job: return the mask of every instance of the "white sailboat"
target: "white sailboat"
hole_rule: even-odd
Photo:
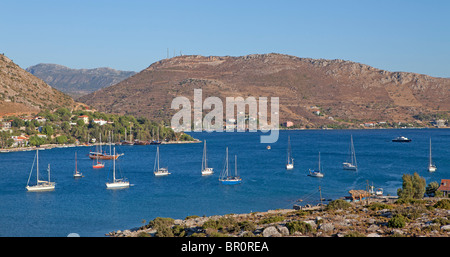
[[[351,135],[350,152],[350,162],[348,161],[343,163],[343,169],[346,170],[352,170],[357,171],[357,164],[355,151],[353,142],[353,138]]]
[[[320,153],[319,151],[318,169],[319,170],[309,169],[309,173],[308,176],[314,177],[318,177],[322,178],[324,175],[321,170]]]
[[[55,182],[50,182],[50,164],[48,164],[48,181],[42,180],[39,179],[39,153],[38,155],[39,150],[37,148],[35,157],[36,165],[36,171],[37,175],[36,176],[36,185],[29,185],[30,180],[33,169],[33,166],[32,166],[28,180],[26,188],[29,191],[45,191],[54,190],[55,188]],[[34,161],[33,164],[34,166]]]
[[[431,141],[431,137],[430,139],[429,154],[429,160],[428,171],[431,172],[435,172],[437,168],[436,165],[433,164],[432,159],[432,154]]]
[[[106,185],[107,189],[113,189],[126,188],[130,186],[129,181],[125,178],[116,179],[116,167],[115,163],[116,159],[114,157],[113,159],[113,178],[112,182],[107,182]],[[115,154],[115,146],[114,148],[114,156]]]
[[[155,159],[154,170],[154,175],[157,176],[166,176],[170,174],[172,174],[168,172],[168,168],[164,168],[160,167],[159,160],[159,146],[157,146],[157,151]]]
[[[80,178],[82,177],[82,173],[77,170],[77,152],[75,152],[75,167],[74,176],[73,174],[74,178]]]
[[[288,143],[287,154],[287,158],[286,169],[289,170],[293,169],[294,167],[294,162],[292,156],[290,140],[290,136],[288,136]]]
[[[213,168],[208,167],[207,162],[207,156],[206,139],[204,142],[204,147],[202,161],[202,168],[201,173],[203,176],[208,175],[212,175],[213,173]]]
[[[240,184],[242,180],[238,175],[237,170],[237,157],[235,154],[235,173],[233,177],[229,172],[228,152],[228,146],[226,149],[226,157],[224,169],[222,172],[220,177],[219,180],[222,184],[227,185],[233,185]]]

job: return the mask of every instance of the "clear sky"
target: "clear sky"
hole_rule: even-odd
[[[331,1],[252,1],[248,0],[206,1],[187,0],[183,1],[148,1],[129,0],[125,1],[81,0],[74,1],[58,0],[3,1],[0,5],[0,51],[24,68],[40,63],[54,63],[76,68],[110,67],[115,69],[140,71],[156,61],[166,58],[168,48],[170,56],[184,54],[231,56],[274,52],[302,57],[351,60],[386,70],[414,72],[442,77],[450,77],[450,1],[381,0]]]

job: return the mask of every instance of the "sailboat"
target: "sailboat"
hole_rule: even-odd
[[[75,167],[74,176],[73,174],[74,178],[80,178],[82,177],[82,173],[77,170],[77,152],[75,152]]]
[[[226,149],[226,159],[224,169],[219,179],[220,182],[225,185],[231,185],[240,184],[242,180],[238,175],[237,172],[237,157],[235,154],[235,172],[234,176],[230,175],[229,172],[228,152],[228,146]]]
[[[209,175],[213,174],[213,168],[208,167],[207,162],[207,156],[206,139],[204,142],[204,146],[202,162],[202,168],[201,173],[204,177],[204,175]]]
[[[429,162],[428,171],[431,172],[435,172],[437,168],[432,162],[432,154],[431,141],[431,137],[430,140],[429,155]]]
[[[107,182],[106,185],[107,189],[116,189],[129,187],[129,181],[125,178],[116,179],[116,169],[115,160],[117,159],[113,159],[113,181],[111,182]],[[114,148],[114,156],[115,154],[115,146]]]
[[[288,141],[287,156],[287,160],[286,169],[289,170],[293,169],[294,167],[294,162],[292,156],[290,140],[290,136],[288,136]]]
[[[104,168],[104,163],[100,162],[99,163],[99,158],[97,155],[96,160],[96,164],[92,164],[94,165],[92,166],[95,170],[96,169]]]
[[[42,180],[39,179],[39,153],[38,155],[39,150],[37,148],[36,150],[36,154],[35,158],[36,164],[36,174],[37,172],[36,179],[37,177],[36,185],[29,185],[30,180],[31,176],[33,170],[34,162],[29,176],[26,188],[29,191],[45,191],[54,190],[55,188],[55,182],[50,182],[50,164],[48,164],[48,181]]]
[[[320,151],[319,153],[318,170],[310,169],[309,168],[309,172],[308,176],[315,177],[320,177],[320,178],[324,176],[324,175],[321,171],[320,155]]]
[[[346,170],[353,170],[357,171],[357,164],[355,151],[353,141],[353,139],[351,135],[350,152],[350,162],[348,161],[343,163],[343,169]]]
[[[165,176],[170,174],[172,173],[169,173],[167,168],[164,168],[160,167],[159,160],[159,146],[157,146],[157,151],[155,159],[154,170],[154,175],[157,176]]]
[[[116,159],[120,156],[125,155],[122,153],[120,154],[116,154],[112,155],[111,152],[111,136],[109,133],[109,145],[110,151],[109,155],[105,150],[104,154],[102,151],[101,144],[101,133],[100,135],[100,151],[92,152],[89,153],[89,157],[92,159],[98,159],[107,160]]]

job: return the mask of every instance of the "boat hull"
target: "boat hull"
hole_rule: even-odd
[[[324,177],[323,173],[322,173],[318,171],[311,171],[310,169],[308,176],[321,178]]]
[[[55,189],[55,183],[52,182],[50,183],[43,184],[31,186],[27,186],[26,189],[31,192],[46,191],[51,191]]]
[[[110,160],[115,159],[117,160],[119,156],[124,155],[122,154],[111,155],[105,154],[101,154],[91,153],[90,155],[89,153],[89,158],[92,159],[93,159]]]
[[[104,168],[104,164],[96,164],[98,165],[93,165],[94,170],[95,169],[99,169]]]
[[[344,164],[343,162],[343,169],[346,170],[352,170],[356,171],[357,169],[358,168],[354,165],[350,163],[345,162]]]
[[[428,171],[431,172],[435,172],[437,170],[436,166],[432,166],[432,165],[428,167]]]
[[[106,187],[109,189],[114,189],[125,188],[129,187],[129,182],[127,181],[124,181],[120,182],[116,182],[106,183]]]
[[[166,172],[161,172],[157,171],[153,173],[155,174],[154,175],[158,177],[161,176],[166,176],[172,173]]]
[[[213,170],[212,168],[208,168],[206,169],[205,169],[201,171],[203,177],[204,176],[211,175],[213,174]]]
[[[233,185],[240,184],[242,181],[243,180],[239,178],[235,178],[233,179],[221,179],[220,182],[225,185]]]
[[[76,173],[78,174],[74,174],[74,178],[82,178],[82,174],[80,173]]]
[[[286,167],[287,170],[290,170],[294,168],[294,164],[287,164]]]

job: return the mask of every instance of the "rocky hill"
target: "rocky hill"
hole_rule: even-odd
[[[72,108],[77,105],[71,97],[53,88],[40,79],[34,76],[21,68],[10,59],[4,55],[0,55],[0,116],[36,113],[43,109],[49,109],[51,110],[62,106]]]
[[[310,208],[299,210],[288,209],[270,210],[266,212],[254,212],[246,214],[238,214],[218,215],[206,217],[188,216],[184,220],[158,217],[141,227],[129,230],[109,232],[106,236],[117,237],[248,237],[393,237],[449,237],[450,225],[448,205],[449,199],[429,198],[425,200],[418,200],[414,203],[398,203],[391,200],[373,199],[368,205],[366,202],[348,203],[342,200],[335,200],[333,206],[328,205],[322,208]]]
[[[352,126],[365,122],[378,122],[382,121],[399,122],[415,122],[415,115],[450,111],[450,79],[432,77],[420,74],[403,72],[392,72],[378,69],[362,64],[349,61],[302,58],[279,54],[256,54],[238,57],[198,56],[180,56],[155,62],[143,71],[117,84],[100,90],[80,98],[79,100],[102,111],[123,114],[130,114],[152,118],[170,120],[175,111],[170,109],[171,102],[177,96],[184,96],[193,99],[193,89],[198,88],[203,89],[203,97],[216,96],[224,100],[228,96],[280,97],[280,122],[291,120],[296,125],[304,127],[316,127],[326,125],[347,125]]]
[[[97,90],[117,83],[135,74],[135,71],[121,71],[109,68],[81,69],[73,69],[57,64],[45,64],[41,63],[30,67],[26,69],[30,73],[43,80],[48,84],[57,89],[71,96],[75,99],[79,97],[93,92]]]

